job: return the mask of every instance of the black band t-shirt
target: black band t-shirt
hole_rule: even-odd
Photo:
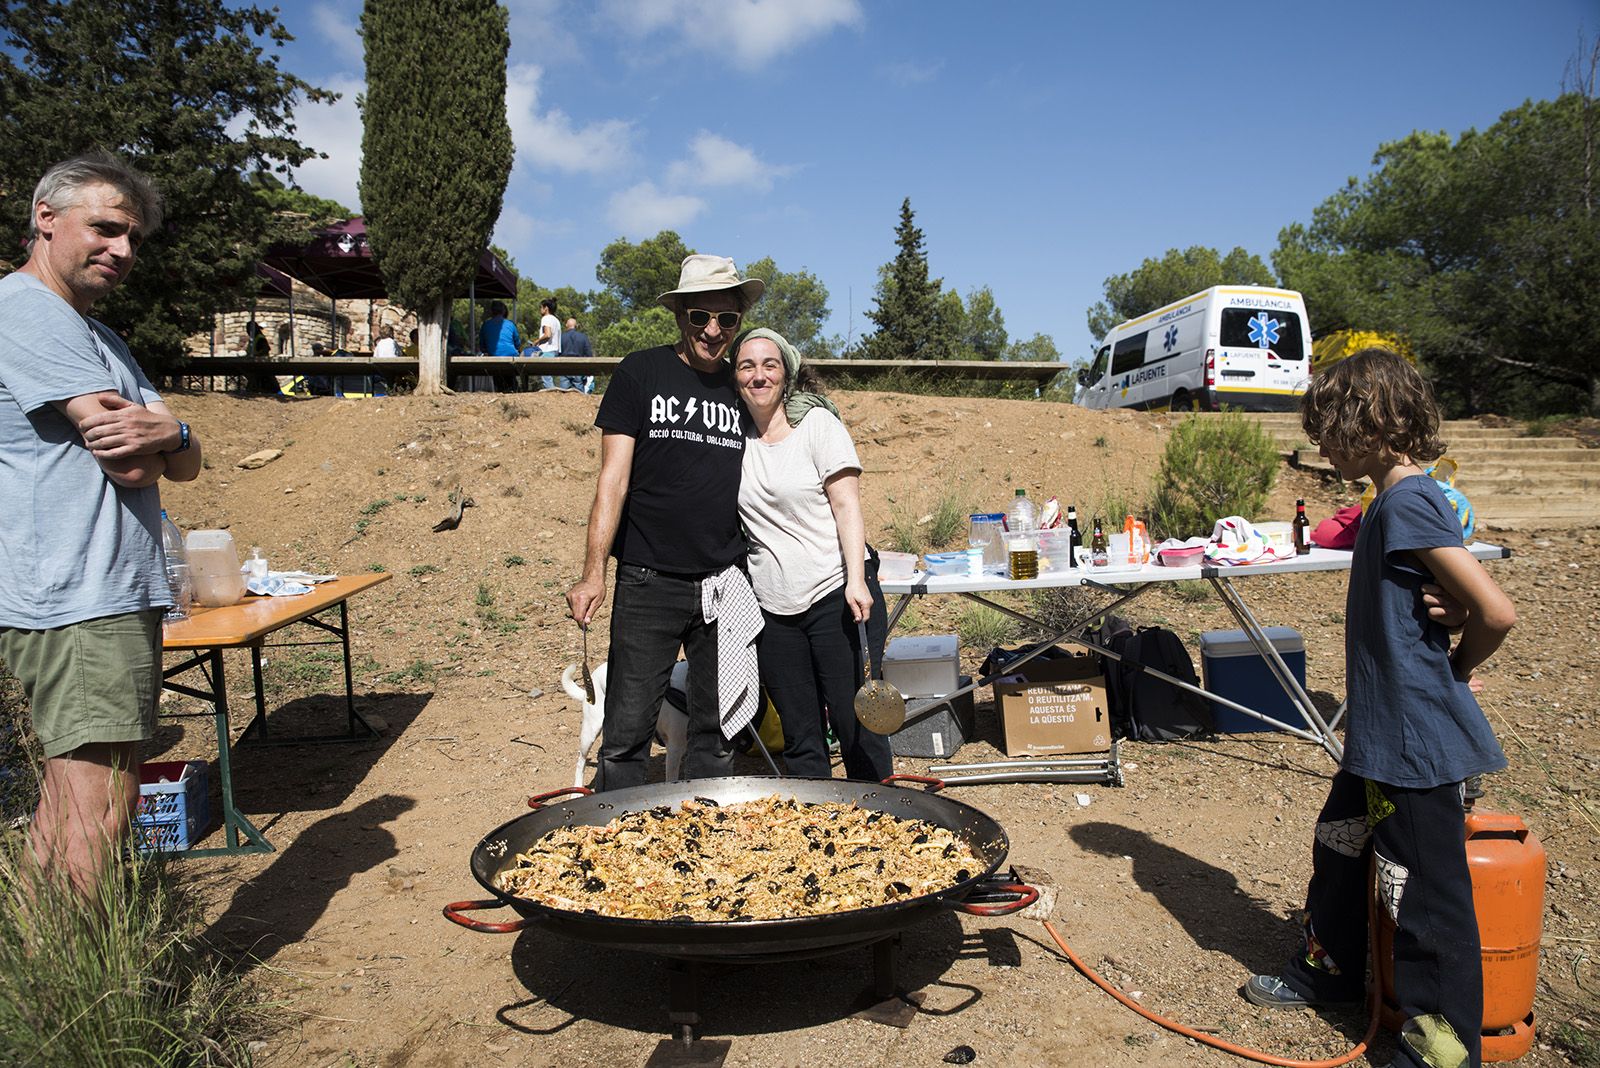
[[[603,430],[623,433],[635,438],[630,480],[611,554],[620,561],[669,573],[694,574],[718,571],[745,558],[747,547],[738,515],[738,495],[744,444],[742,409],[729,368],[706,374],[689,367],[670,345],[630,353],[619,365],[605,391],[594,424]]]

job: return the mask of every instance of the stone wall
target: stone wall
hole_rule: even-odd
[[[396,340],[404,347],[410,332],[417,324],[416,315],[383,299],[346,299],[337,303],[337,337],[330,319],[330,301],[322,295],[296,283],[292,324],[288,299],[277,295],[259,297],[252,308],[217,314],[211,332],[192,335],[185,342],[190,356],[246,356],[247,325],[253,318],[268,338],[274,357],[311,356],[313,343],[319,342],[330,347],[340,346],[356,354],[370,354],[384,324],[393,326]]]

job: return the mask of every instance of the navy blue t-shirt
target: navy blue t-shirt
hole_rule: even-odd
[[[1346,613],[1346,664],[1349,713],[1343,767],[1353,774],[1395,786],[1423,788],[1458,782],[1469,776],[1501,769],[1508,763],[1468,685],[1454,679],[1448,660],[1450,640],[1446,628],[1429,618],[1420,587],[1434,579],[1409,550],[1462,545],[1461,527],[1451,506],[1431,476],[1419,475],[1406,478],[1376,496],[1362,520],[1354,550]]]

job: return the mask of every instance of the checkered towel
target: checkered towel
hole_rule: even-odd
[[[702,614],[708,624],[717,623],[718,675],[718,709],[722,733],[731,740],[753,719],[759,709],[759,673],[755,641],[763,626],[763,617],[745,573],[736,566],[731,565],[721,572],[702,581]]]

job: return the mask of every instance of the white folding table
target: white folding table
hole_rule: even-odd
[[[1333,730],[1344,710],[1326,720],[1270,642],[1233,580],[1261,576],[1351,569],[1351,552],[1314,547],[1309,554],[1282,561],[1223,567],[1207,563],[1168,568],[1154,564],[1110,570],[1080,568],[1027,580],[1013,580],[998,576],[930,576],[920,572],[907,579],[879,580],[885,596],[896,596],[887,627],[892,633],[913,596],[957,595],[1018,620],[1048,635],[1043,641],[1007,663],[1005,671],[980,678],[956,692],[962,694],[988,684],[1064,640],[1120,661],[1122,657],[1086,636],[1090,623],[1163,583],[1198,579],[1208,581],[1261,656],[1309,727],[1297,727],[1149,667],[1138,665],[1140,670],[1268,724],[1275,729],[1318,743],[1336,762],[1342,759],[1342,746]],[[1108,602],[1064,626],[1052,626],[985,596],[998,593],[1042,590],[1086,586],[1107,595]],[[1479,541],[1466,547],[1480,561],[1509,558],[1511,550]],[[912,705],[906,710],[911,717],[947,702],[950,695]]]

